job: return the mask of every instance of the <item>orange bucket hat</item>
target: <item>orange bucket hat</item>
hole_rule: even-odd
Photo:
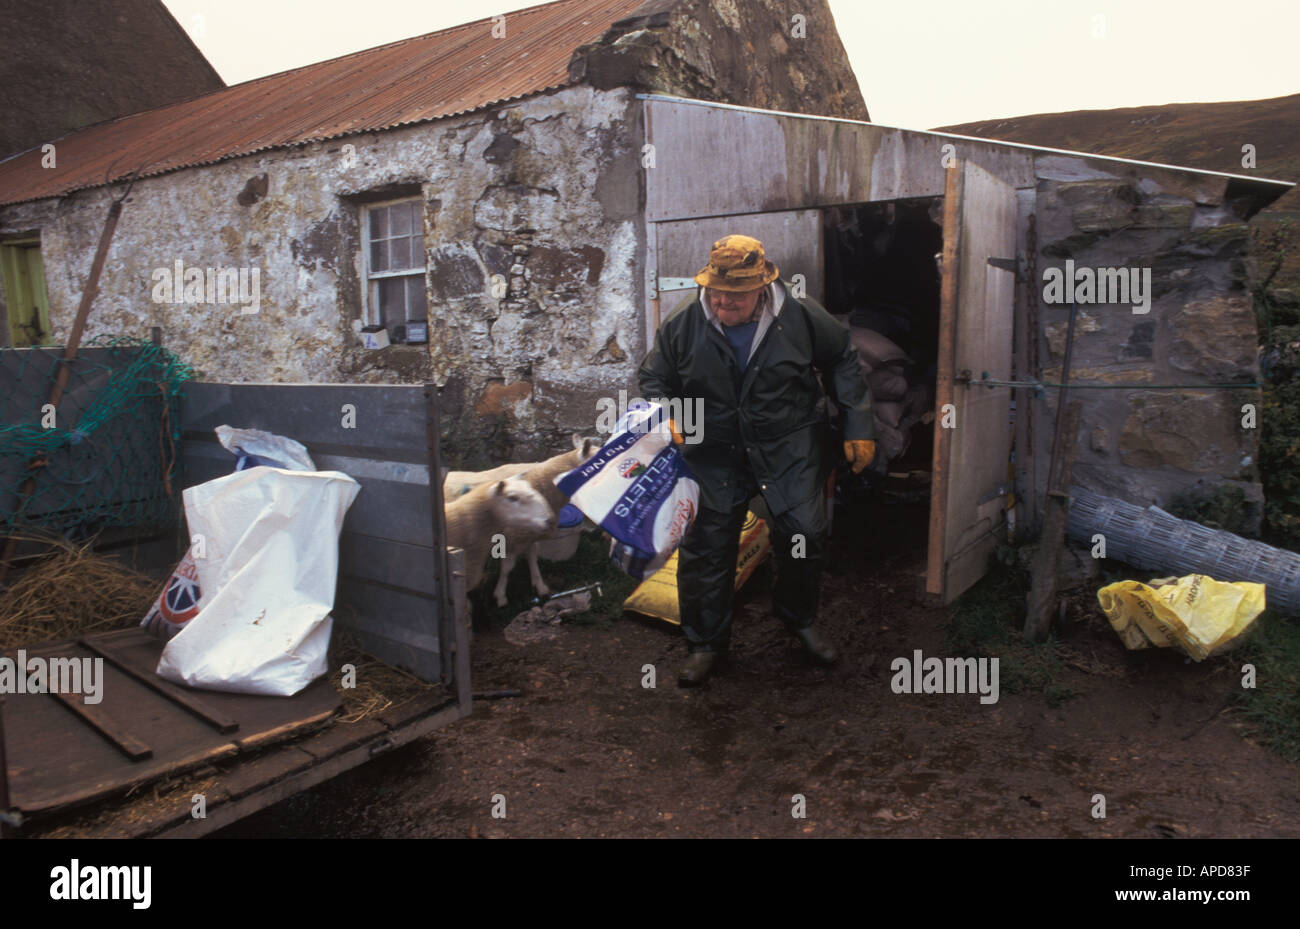
[[[742,292],[757,289],[777,279],[779,272],[777,266],[765,258],[762,242],[749,236],[733,234],[718,240],[713,244],[708,265],[695,276],[695,282],[703,286],[723,291]]]

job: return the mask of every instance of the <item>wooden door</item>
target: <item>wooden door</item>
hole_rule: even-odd
[[[1010,380],[1014,313],[1016,196],[1012,187],[972,163],[959,161],[948,167],[945,195],[941,312],[927,579],[927,592],[949,603],[985,575],[992,552],[1005,530],[1004,511],[1011,440],[1009,389],[976,386],[982,378]]]

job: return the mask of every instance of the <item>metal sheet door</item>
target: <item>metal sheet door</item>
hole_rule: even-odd
[[[1003,511],[1009,483],[1008,467],[1011,444],[1010,414],[1007,388],[982,388],[971,383],[984,378],[1010,380],[1011,373],[1016,243],[1016,196],[1013,188],[974,164],[960,160],[949,167],[945,192],[943,267],[936,405],[936,435],[933,466],[927,581],[927,591],[948,604],[982,577],[1005,524]]]
[[[652,302],[648,325],[651,340],[658,324],[685,300],[694,296],[697,286],[691,278],[707,263],[712,243],[729,234],[745,234],[761,240],[768,258],[778,266],[782,279],[797,284],[800,275],[808,296],[821,302],[824,292],[824,262],[820,210],[800,210],[715,217],[653,224],[655,253],[651,264],[657,285],[658,300]]]

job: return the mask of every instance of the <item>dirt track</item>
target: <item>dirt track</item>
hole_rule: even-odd
[[[892,693],[890,663],[917,650],[944,657],[946,613],[921,602],[917,575],[923,565],[917,537],[843,525],[823,589],[823,625],[844,653],[838,666],[827,671],[810,665],[767,612],[766,572],[760,572],[741,597],[731,665],[699,691],[679,690],[674,677],[686,650],[676,627],[626,616],[608,628],[565,624],[556,640],[522,647],[507,643],[499,630],[476,633],[473,656],[475,691],[520,688],[522,698],[477,702],[471,717],[219,833],[223,836],[418,837],[681,836],[1300,836],[1300,782],[1296,767],[1241,737],[1223,706],[1237,679],[1230,659],[1195,665],[1170,652],[1125,653],[1099,614],[1067,631],[1065,685],[1080,693],[1053,709],[1041,692],[1002,695],[995,705],[982,705],[977,695],[913,695]],[[658,687],[641,687],[646,663],[657,668]],[[1097,793],[1106,796],[1106,819],[1091,816]],[[806,819],[792,816],[795,793],[806,798]],[[494,795],[505,796],[505,818],[492,817]],[[881,549],[901,543],[904,549],[886,558]]]

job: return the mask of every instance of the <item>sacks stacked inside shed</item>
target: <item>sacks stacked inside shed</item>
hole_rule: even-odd
[[[870,389],[876,430],[877,455],[871,469],[882,474],[888,470],[889,463],[902,457],[911,444],[913,427],[924,420],[932,408],[933,401],[930,372],[921,372],[903,349],[876,329],[856,324],[862,320],[863,313],[856,312],[845,320],[849,325],[852,345],[856,348],[864,377]]]

